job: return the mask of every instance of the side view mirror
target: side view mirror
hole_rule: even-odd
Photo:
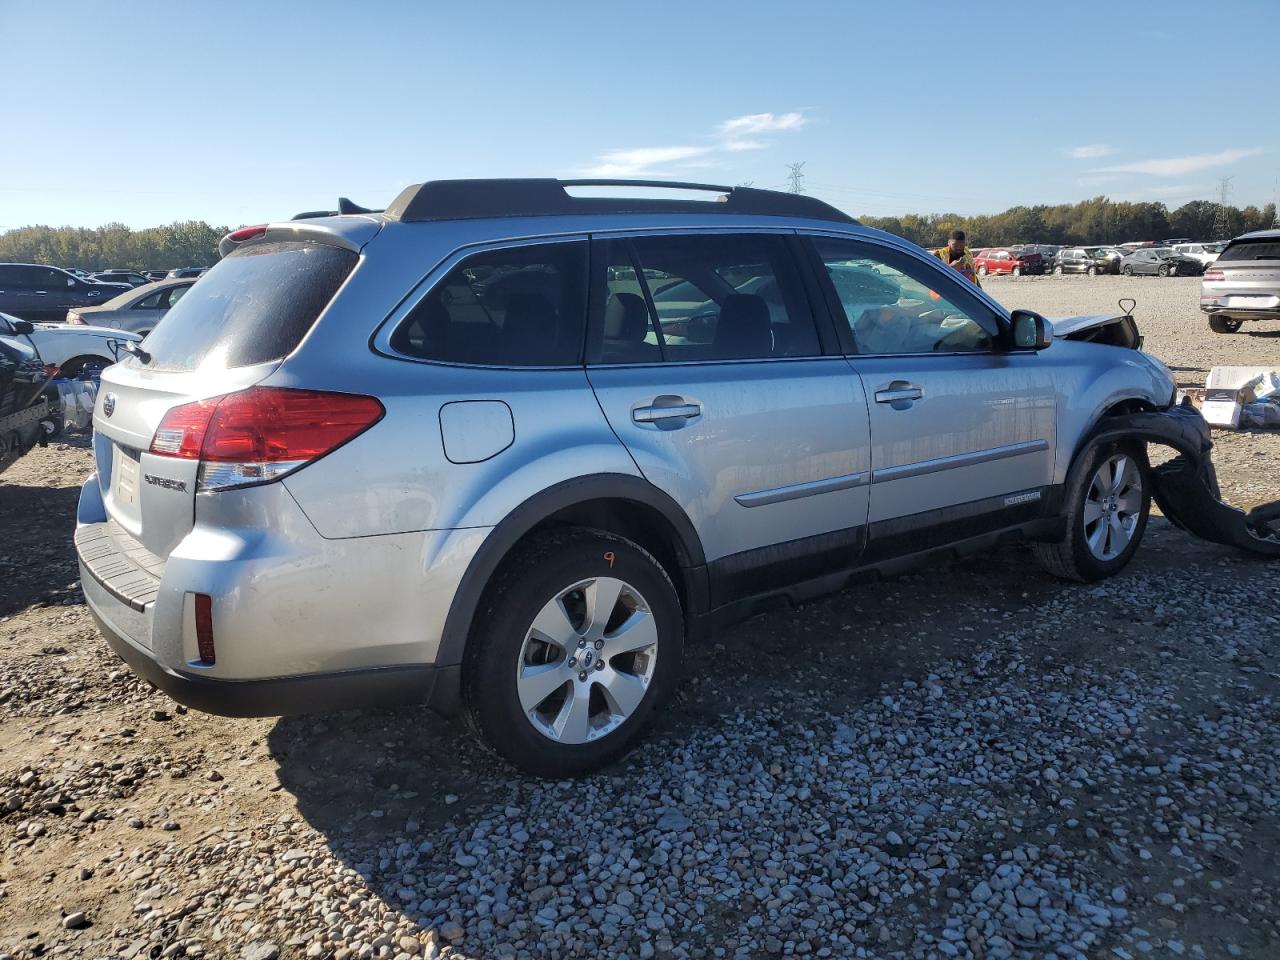
[[[1032,311],[1022,309],[1013,311],[1010,317],[1010,330],[1013,349],[1029,349],[1038,351],[1049,347],[1053,338],[1052,324],[1041,315]]]
[[[30,335],[34,330],[34,326],[32,322],[16,318],[9,322],[13,333],[20,335]]]

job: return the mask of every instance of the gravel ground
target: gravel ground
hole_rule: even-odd
[[[0,957],[581,957],[1275,957],[1280,951],[1280,907],[1275,864],[1280,821],[1280,665],[1274,648],[1280,605],[1279,567],[1190,539],[1155,517],[1137,559],[1121,577],[1092,587],[1065,585],[1037,572],[1025,547],[1010,547],[741,623],[695,653],[682,691],[645,745],[612,770],[578,782],[540,782],[518,777],[477,752],[455,725],[420,711],[364,712],[281,720],[230,720],[186,712],[130,677],[97,636],[78,592],[70,536],[77,487],[91,465],[86,441],[75,440],[29,455],[4,474],[0,505]],[[1278,362],[1280,327],[1227,337],[1211,335],[1196,309],[1196,281],[1069,277],[989,281],[1001,300],[1047,313],[1105,312],[1132,290],[1148,346],[1194,385],[1213,363]],[[1274,434],[1219,434],[1217,459],[1227,495],[1243,505],[1280,496],[1280,447]]]

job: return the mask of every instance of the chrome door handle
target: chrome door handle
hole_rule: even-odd
[[[639,423],[651,423],[669,420],[690,419],[701,415],[701,406],[696,403],[684,403],[667,406],[655,405],[636,408],[632,413],[633,421]]]
[[[886,388],[876,391],[874,396],[877,403],[892,403],[898,401],[909,401],[921,399],[923,395],[923,391],[919,386],[902,381],[895,381]]]
[[[47,291],[42,290],[39,290],[35,291],[36,295],[42,296],[46,296],[47,295]]]

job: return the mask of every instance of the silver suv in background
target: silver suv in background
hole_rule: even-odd
[[[1280,320],[1280,230],[1266,230],[1245,234],[1231,241],[1203,275],[1200,309],[1207,314],[1210,328],[1216,333],[1236,333],[1247,320]]]
[[[1052,573],[1087,582],[1124,568],[1142,539],[1152,495],[1144,447],[1135,441],[1091,442],[1091,433],[1112,414],[1168,408],[1175,388],[1166,367],[1130,348],[1056,337],[1044,317],[1004,307],[911,243],[871,229],[813,198],[745,188],[700,187],[712,201],[574,196],[597,181],[435,181],[407,188],[386,210],[345,212],[238,230],[223,241],[224,258],[191,289],[131,357],[106,371],[94,419],[96,470],[82,488],[75,538],[86,599],[111,647],[137,672],[187,704],[224,714],[267,715],[414,699],[463,714],[484,743],[524,770],[558,777],[593,770],[623,753],[679,679],[686,641],[735,618],[839,589],[861,572],[891,573],[929,558],[1025,536]]]

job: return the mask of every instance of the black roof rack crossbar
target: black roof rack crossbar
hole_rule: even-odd
[[[548,179],[469,179],[430,181],[405,188],[385,210],[387,217],[405,222],[417,222],[489,218],[607,213],[698,213],[763,215],[824,220],[856,225],[857,221],[841,211],[811,196],[751,188],[677,182],[633,180],[560,180]],[[574,197],[564,188],[586,186],[694,190],[716,193],[718,202],[642,197]]]

